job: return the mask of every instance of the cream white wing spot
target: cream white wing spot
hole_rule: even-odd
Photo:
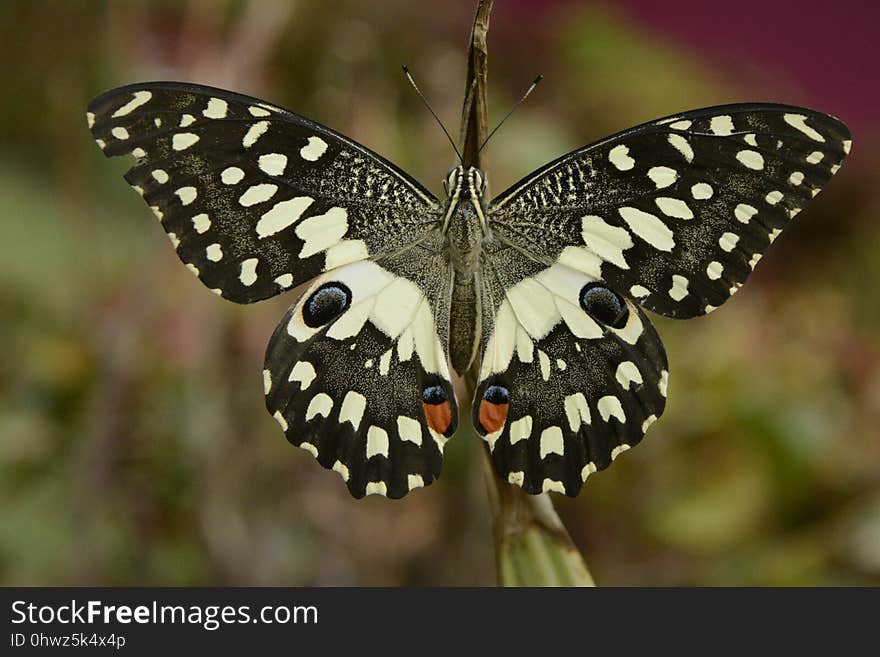
[[[689,280],[682,275],[674,274],[672,277],[672,286],[669,291],[669,296],[676,301],[680,301],[688,295]]]
[[[300,149],[300,156],[305,160],[315,162],[326,152],[328,145],[324,140],[316,136],[312,136],[308,138],[308,143]]]
[[[641,285],[636,284],[630,287],[630,295],[637,299],[641,299],[646,297],[650,295],[650,290]]]
[[[671,251],[675,244],[672,232],[666,224],[656,216],[647,212],[631,207],[621,207],[618,211],[633,233],[655,248],[662,251]]]
[[[670,197],[659,197],[655,199],[655,203],[660,210],[667,216],[686,220],[693,219],[694,215],[690,208],[684,200]]]
[[[564,397],[564,409],[571,431],[576,432],[579,430],[581,425],[591,425],[591,413],[585,396],[582,393],[578,392]]]
[[[689,163],[693,161],[694,153],[692,147],[684,136],[677,134],[670,134],[668,137],[668,142],[680,153],[684,156],[685,160]]]
[[[187,186],[178,189],[174,192],[180,200],[183,206],[189,205],[196,200],[198,195],[196,187],[191,186]]]
[[[227,185],[234,185],[239,183],[244,178],[245,174],[241,168],[233,166],[234,167],[228,167],[221,172],[221,181]]]
[[[273,417],[279,425],[283,431],[287,431],[289,427],[287,421],[283,416],[280,411],[276,411],[273,413]]]
[[[146,90],[134,92],[130,101],[117,109],[111,116],[111,118],[117,118],[128,115],[137,108],[142,106],[151,100],[153,95],[151,91]],[[94,124],[94,114],[90,113],[89,125],[90,129]]]
[[[813,151],[805,158],[806,162],[810,164],[817,164],[822,161],[824,157],[824,153],[820,151]]]
[[[620,401],[616,396],[611,395],[607,395],[600,398],[597,404],[597,409],[602,419],[607,423],[612,416],[622,423],[626,423],[626,416]]]
[[[274,282],[282,288],[286,289],[291,287],[293,284],[293,275],[289,273],[285,273],[275,278]]]
[[[765,196],[766,202],[771,205],[775,205],[782,200],[783,196],[782,191],[774,190],[770,192]]]
[[[731,232],[724,232],[719,240],[719,247],[726,252],[732,252],[738,243],[741,236]]]
[[[242,261],[240,266],[239,281],[245,286],[251,286],[256,282],[258,277],[256,272],[259,261],[259,258],[250,258]]]
[[[564,484],[560,481],[551,479],[549,478],[545,478],[542,483],[542,493],[552,492],[556,492],[564,494],[565,492]]]
[[[716,261],[711,261],[707,267],[706,271],[707,275],[710,280],[719,280],[723,272],[723,265]]]
[[[319,392],[311,399],[306,411],[305,420],[308,421],[319,415],[327,418],[331,413],[333,406],[333,400],[329,395],[323,392]]]
[[[630,449],[630,445],[624,443],[617,446],[613,448],[610,455],[613,462],[621,454],[626,451]]]
[[[283,174],[287,165],[288,159],[286,155],[277,153],[262,154],[258,159],[258,167],[265,173],[272,176],[279,176]]]
[[[117,139],[123,141],[129,139],[130,135],[128,131],[125,127],[120,126],[114,127],[111,131],[111,135]]]
[[[635,161],[629,154],[629,148],[625,145],[621,145],[614,146],[609,152],[609,160],[619,171],[627,171],[632,169],[635,165]]]
[[[314,367],[311,362],[303,360],[297,362],[291,370],[288,379],[291,382],[299,382],[301,391],[306,390],[316,378],[317,374]]]
[[[712,197],[714,192],[712,186],[704,182],[694,184],[691,188],[691,195],[696,200],[706,200]]]
[[[178,133],[173,136],[172,141],[172,146],[173,150],[178,151],[186,150],[196,144],[200,139],[197,134],[185,132],[187,133]]]
[[[261,122],[254,123],[248,130],[243,138],[242,142],[243,148],[251,148],[258,140],[269,128],[269,121],[259,121]]]
[[[295,229],[296,234],[304,243],[298,257],[303,260],[336,244],[348,232],[348,214],[344,207],[332,207],[323,214],[310,217],[300,222]]]
[[[804,174],[799,171],[794,171],[789,177],[788,182],[794,186],[798,186],[802,184],[804,179]]]
[[[151,172],[151,175],[156,182],[160,184],[164,184],[168,182],[170,178],[166,171],[162,169],[156,169]]]
[[[298,446],[309,453],[315,458],[317,458],[319,453],[317,447],[313,444],[309,442],[303,442]]]
[[[372,495],[374,494],[382,496],[387,496],[387,484],[383,481],[371,481],[366,484],[365,489],[365,495]]]
[[[731,116],[727,115],[714,116],[710,121],[710,129],[715,135],[722,136],[729,136],[734,130],[734,125]]]
[[[734,213],[736,219],[741,223],[748,224],[753,217],[758,213],[757,209],[750,205],[741,203],[736,206]]]
[[[197,233],[203,234],[211,227],[211,222],[207,214],[202,213],[197,215],[196,215],[191,219],[193,226]]]
[[[633,246],[633,242],[631,236],[627,230],[621,227],[612,225],[606,222],[602,217],[594,215],[587,215],[582,218],[582,238],[586,246],[601,259],[611,263],[623,269],[630,269],[622,253]]]
[[[750,169],[758,171],[763,170],[765,164],[763,156],[759,152],[749,149],[740,150],[736,155],[736,159],[744,166]]]
[[[223,259],[223,254],[221,246],[219,243],[213,243],[206,248],[206,255],[207,259],[213,262],[218,262]]]
[[[366,454],[367,459],[377,455],[381,455],[387,458],[389,454],[389,438],[387,433],[383,428],[372,425],[367,431]]]
[[[271,199],[277,191],[278,186],[270,183],[260,183],[249,187],[240,197],[238,203],[244,207],[248,207],[265,202]]]
[[[622,388],[629,389],[633,384],[640,385],[643,383],[643,377],[637,366],[631,361],[623,361],[618,366],[615,374],[615,378]]]
[[[398,434],[401,440],[411,442],[419,446],[422,446],[422,433],[421,424],[416,420],[407,416],[400,415],[397,419]]]
[[[303,214],[312,204],[315,199],[305,196],[300,196],[276,203],[270,210],[262,214],[255,227],[258,238],[263,239],[274,235],[299,221]]]
[[[348,482],[350,478],[350,472],[348,467],[340,461],[338,460],[333,463],[332,470],[338,473],[343,480],[343,481]]]
[[[366,407],[367,401],[365,396],[355,391],[350,390],[346,394],[340,408],[338,421],[341,425],[346,422],[350,423],[356,432],[359,427]]]
[[[195,123],[196,119],[193,115],[189,114],[183,114],[179,123],[179,127],[184,128],[189,126]]]
[[[210,98],[206,107],[202,113],[206,118],[215,119],[222,119],[226,117],[228,108],[228,104],[225,100],[217,98]]]
[[[663,397],[667,397],[668,385],[668,380],[669,378],[668,371],[664,369],[661,371],[659,380],[658,385],[658,389],[660,393]]]
[[[823,143],[826,141],[824,136],[806,123],[807,117],[803,115],[787,113],[782,116],[785,122],[803,133],[811,139],[815,141]]]
[[[558,426],[550,426],[543,430],[540,437],[540,455],[543,460],[547,455],[552,454],[564,455],[564,443],[562,429]]]
[[[669,167],[663,166],[656,166],[649,169],[648,176],[658,189],[666,188],[674,184],[678,177],[677,171]]]
[[[532,425],[533,421],[531,415],[527,415],[510,423],[509,438],[511,445],[512,445],[522,440],[528,439],[531,435],[532,431]]]

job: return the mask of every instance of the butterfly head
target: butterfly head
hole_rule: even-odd
[[[485,174],[479,169],[475,167],[468,167],[466,168],[462,165],[456,165],[448,170],[443,180],[444,190],[449,200],[457,200],[464,188],[466,197],[475,197],[480,199],[485,191],[487,182]]]

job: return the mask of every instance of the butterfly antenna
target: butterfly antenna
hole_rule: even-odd
[[[453,139],[448,131],[423,94],[418,87],[411,74],[407,66],[403,64],[402,68],[404,73],[409,81],[424,104],[433,116],[447,137],[455,152],[460,162],[464,161]]]
[[[527,98],[541,81],[544,76],[542,75],[538,75],[528,88],[522,97],[514,105],[511,109],[498,124],[489,134],[478,150],[479,154],[495,133],[514,112]]]

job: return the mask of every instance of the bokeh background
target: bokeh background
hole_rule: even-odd
[[[487,585],[495,582],[491,532],[479,446],[472,439],[451,441],[440,482],[401,501],[351,499],[341,481],[287,442],[264,409],[261,382],[263,348],[290,300],[283,297],[245,308],[217,299],[183,269],[148,209],[120,178],[128,164],[104,159],[88,135],[83,114],[89,98],[109,87],[149,79],[178,79],[222,86],[265,98],[340,130],[402,165],[436,192],[453,156],[444,137],[399,72],[408,63],[439,114],[456,129],[464,83],[464,55],[473,9],[472,2],[416,3],[405,0],[98,1],[5,0],[0,7],[0,340],[0,585]],[[830,185],[778,240],[742,292],[712,316],[683,323],[656,318],[669,355],[672,374],[668,410],[642,445],[590,480],[578,499],[558,499],[558,508],[600,585],[880,585],[880,255],[878,5],[854,0],[816,3],[743,0],[723,5],[702,2],[497,0],[490,35],[490,114],[498,120],[539,71],[547,80],[490,143],[488,169],[495,193],[555,156],[627,126],[680,110],[725,102],[768,100],[807,105],[843,117],[854,133],[853,154]]]

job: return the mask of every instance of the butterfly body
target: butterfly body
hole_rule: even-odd
[[[639,441],[665,408],[668,380],[666,353],[644,310],[682,319],[712,312],[735,293],[785,226],[837,171],[851,144],[847,127],[832,117],[802,108],[770,104],[727,105],[682,113],[633,128],[574,151],[542,167],[490,201],[485,197],[486,176],[477,168],[453,167],[445,178],[446,197],[440,201],[403,171],[344,135],[261,100],[218,89],[159,81],[114,89],[91,101],[87,118],[94,137],[107,156],[131,154],[137,160],[125,177],[155,212],[181,260],[212,291],[233,302],[250,303],[297,287],[300,291],[268,343],[263,374],[267,408],[290,441],[342,476],[355,498],[374,493],[398,498],[438,477],[444,448],[460,422],[451,372],[477,372],[470,422],[489,445],[498,475],[532,493],[555,491],[576,496],[587,478]]]

